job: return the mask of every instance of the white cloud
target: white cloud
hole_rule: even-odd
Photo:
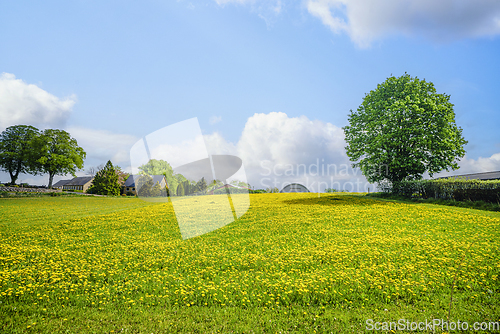
[[[20,79],[16,79],[15,75],[3,72],[0,76],[0,131],[12,125],[32,125],[39,128],[52,127],[63,127],[71,113],[72,108],[76,101],[76,96],[73,95],[62,100],[33,84],[28,84]]]
[[[484,158],[480,157],[477,159],[470,159],[466,156],[458,163],[460,167],[458,170],[447,172],[442,172],[435,176],[437,177],[475,173],[485,172],[500,171],[500,153],[496,153],[489,157]]]
[[[340,188],[347,182],[360,182],[362,189],[366,184],[366,180],[359,171],[353,170],[344,149],[345,144],[343,130],[335,125],[315,120],[310,120],[305,116],[290,118],[284,113],[273,112],[269,114],[256,114],[248,119],[237,146],[239,155],[242,159],[249,178],[249,182],[257,188],[265,188],[269,186],[275,186],[280,189],[289,182],[300,182],[308,186],[311,190],[318,191],[318,186],[322,190],[327,187]],[[320,181],[325,183],[318,185]],[[349,185],[347,189],[353,189]]]
[[[382,1],[364,0],[307,0],[306,6],[310,14],[318,18],[335,33],[347,33],[354,42],[362,47],[366,47],[374,40],[390,34],[415,35],[422,35],[431,39],[441,41],[447,41],[460,38],[500,35],[500,1],[494,0],[477,0],[473,1],[453,0],[386,0]]]
[[[106,163],[107,160],[111,160],[113,164],[117,164],[122,166],[129,165],[130,161],[130,149],[134,143],[139,139],[135,136],[124,134],[118,134],[103,130],[90,129],[79,127],[70,127],[66,129],[70,134],[71,136],[77,140],[79,146],[85,150],[87,154],[87,160],[93,161],[97,165],[101,163]]]
[[[206,146],[209,155],[238,155],[236,145],[227,141],[217,132],[209,135],[203,135]]]
[[[220,116],[211,116],[209,119],[209,123],[212,125],[218,123],[222,121],[222,117]]]

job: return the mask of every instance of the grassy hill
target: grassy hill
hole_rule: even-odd
[[[350,195],[284,194],[256,194],[251,196],[251,208],[242,218],[222,228],[196,238],[182,240],[171,203],[156,204],[133,198],[55,197],[0,199],[0,324],[0,332],[75,333],[178,333],[265,333],[278,332],[319,333],[366,332],[367,320],[396,322],[402,318],[414,321],[440,319],[473,323],[477,321],[500,321],[500,262],[500,213],[434,205],[390,202]]]

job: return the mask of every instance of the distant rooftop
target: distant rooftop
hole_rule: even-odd
[[[55,188],[61,187],[65,185],[71,181],[72,180],[59,180],[59,181],[55,183],[52,187]]]
[[[491,172],[473,173],[469,174],[457,175],[442,177],[439,178],[446,178],[463,177],[467,179],[487,180],[491,180],[500,179],[500,171],[495,171]]]
[[[93,180],[94,177],[90,176],[86,176],[82,177],[76,177],[63,185],[72,186],[80,186],[84,185],[89,182]]]

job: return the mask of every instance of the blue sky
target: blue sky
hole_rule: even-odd
[[[500,2],[484,0],[470,1],[387,0],[378,2],[376,7],[371,0],[342,0],[264,1],[254,0],[158,1],[14,1],[0,3],[0,131],[14,124],[31,124],[40,128],[56,127],[68,130],[88,152],[86,167],[111,161],[126,168],[130,166],[128,151],[138,139],[162,127],[194,117],[198,118],[202,130],[215,153],[232,153],[242,157],[250,182],[260,188],[263,159],[274,165],[313,163],[318,160],[340,165],[348,163],[340,128],[346,125],[349,110],[358,108],[364,95],[392,74],[398,76],[405,73],[434,82],[437,92],[449,94],[455,106],[456,120],[469,144],[459,173],[500,170],[500,106],[498,57],[500,53]],[[45,177],[24,176],[20,179],[46,185]],[[279,181],[301,181],[298,174]],[[0,174],[0,181],[9,181],[4,174]],[[349,177],[338,177],[342,184]]]

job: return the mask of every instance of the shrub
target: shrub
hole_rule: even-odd
[[[266,190],[262,189],[257,189],[255,190],[249,190],[249,193],[256,194],[266,193]]]
[[[451,178],[449,179],[425,180],[414,180],[395,183],[390,187],[382,187],[385,192],[392,192],[392,194],[402,196],[409,198],[421,198],[425,199],[430,198],[461,201],[482,201],[490,203],[500,203],[500,180],[469,180],[462,178]]]

